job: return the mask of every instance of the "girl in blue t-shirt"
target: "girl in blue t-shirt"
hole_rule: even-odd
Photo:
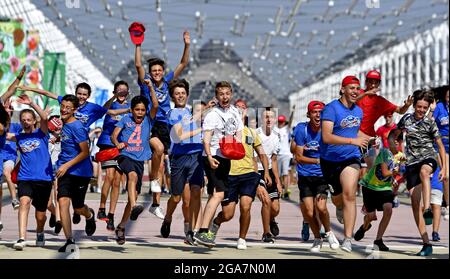
[[[131,114],[124,116],[116,125],[116,127],[111,136],[111,141],[120,151],[120,155],[117,159],[119,170],[117,175],[126,174],[127,178],[128,202],[125,208],[121,221],[115,229],[117,243],[121,245],[125,243],[125,226],[129,219],[135,221],[142,212],[144,208],[141,204],[136,204],[138,196],[141,190],[144,167],[144,161],[150,160],[152,155],[150,147],[150,133],[158,108],[158,104],[155,92],[150,85],[152,101],[152,106],[149,113],[147,109],[149,102],[144,96],[135,96],[131,101]],[[147,86],[151,82],[146,80]]]
[[[53,174],[50,156],[48,149],[48,142],[49,138],[47,124],[47,114],[26,95],[22,94],[17,100],[19,103],[28,105],[34,109],[39,115],[40,119],[40,129],[35,129],[37,118],[34,111],[29,109],[25,109],[20,112],[20,120],[22,128],[22,132],[13,134],[9,134],[8,139],[16,142],[19,151],[21,156],[20,166],[18,174],[18,195],[20,203],[19,210],[19,240],[12,246],[17,250],[23,250],[25,244],[28,216],[31,204],[36,208],[36,246],[45,246],[45,241],[44,228],[46,217],[47,204],[49,200],[52,187]]]
[[[332,200],[336,207],[336,216],[343,216],[344,230],[344,240],[340,248],[347,252],[352,252],[352,246],[351,242],[356,218],[356,201],[355,197],[359,175],[360,165],[360,152],[358,147],[366,147],[369,137],[363,134],[358,133],[363,114],[361,109],[355,103],[359,94],[360,86],[359,80],[354,76],[347,76],[343,79],[340,93],[341,97],[326,105],[321,115],[320,163],[323,176],[332,187]]]

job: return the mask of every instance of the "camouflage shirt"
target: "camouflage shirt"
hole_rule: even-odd
[[[426,117],[420,120],[416,120],[413,113],[409,113],[404,115],[398,123],[397,127],[406,133],[406,147],[405,152],[407,161],[406,164],[411,165],[422,161],[429,158],[436,158],[436,153],[434,147],[434,140],[441,137],[436,122],[432,119]]]

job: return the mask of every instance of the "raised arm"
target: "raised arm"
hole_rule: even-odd
[[[151,118],[154,119],[156,116],[158,109],[159,103],[158,105],[158,100],[156,96],[156,93],[153,87],[151,80],[144,80],[145,83],[148,87],[150,91],[152,106],[149,113]]]
[[[107,100],[103,106],[103,108],[108,109],[109,109],[114,101],[115,100],[117,99],[117,92],[114,92],[114,94],[108,101]]]
[[[45,96],[56,100],[58,99],[58,95],[56,95],[56,94],[42,89],[29,87],[24,85],[22,85],[17,87],[18,90],[27,91],[31,91]]]
[[[142,61],[141,52],[142,52],[141,48],[141,44],[137,44],[135,48],[135,65],[138,75],[139,80],[142,82],[144,81],[145,74],[145,70],[143,66],[142,65]]]
[[[6,100],[7,100],[15,93],[17,88],[25,73],[26,67],[27,66],[23,66],[18,76],[8,88],[7,90],[3,95],[2,93],[1,100],[3,104]]]
[[[410,94],[404,102],[404,105],[401,107],[398,106],[396,110],[394,111],[400,114],[403,114],[407,112],[409,108],[412,104],[413,103],[413,99],[411,95]]]
[[[184,31],[183,33],[184,47],[183,54],[179,65],[175,68],[174,73],[174,79],[177,79],[189,62],[190,40],[190,35],[189,31]]]
[[[17,102],[18,102],[22,104],[28,105],[35,110],[38,114],[40,118],[40,128],[43,133],[47,134],[48,132],[48,116],[46,112],[39,106],[30,99],[30,97],[25,94],[21,94],[17,100]]]

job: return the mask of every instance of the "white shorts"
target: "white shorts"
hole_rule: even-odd
[[[8,161],[3,161],[3,169],[4,169],[8,167],[12,170],[14,168],[15,164],[16,163],[12,160],[6,160]]]
[[[289,175],[290,165],[290,161],[292,157],[291,155],[287,154],[281,154],[277,156],[278,166],[279,175],[281,176],[285,176]]]
[[[443,192],[437,189],[431,189],[431,199],[430,203],[435,205],[439,205],[440,206],[442,204]]]

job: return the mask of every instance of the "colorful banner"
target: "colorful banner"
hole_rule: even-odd
[[[25,77],[25,84],[30,87],[35,88],[42,88],[41,82],[42,70],[42,65],[40,62],[40,57],[42,57],[40,45],[40,36],[38,30],[28,30],[26,39],[27,43],[26,42],[27,47],[26,49],[27,55],[26,59],[27,71]],[[35,100],[39,106],[43,107],[43,100],[41,95],[28,92],[27,94],[35,99]],[[37,98],[34,96],[40,96]]]
[[[11,20],[9,21],[0,21],[0,94],[3,94],[19,73],[22,66],[25,62],[26,52],[26,42],[23,22],[18,20]]]
[[[65,53],[51,53],[45,50],[44,57],[44,72],[42,85],[44,89],[53,93],[57,95],[61,96],[65,95],[65,90],[66,84],[65,80],[66,74],[65,75],[66,67],[65,69],[66,64]],[[45,98],[44,101],[44,107],[48,106],[53,109],[53,114],[59,114],[59,104],[56,100]]]

